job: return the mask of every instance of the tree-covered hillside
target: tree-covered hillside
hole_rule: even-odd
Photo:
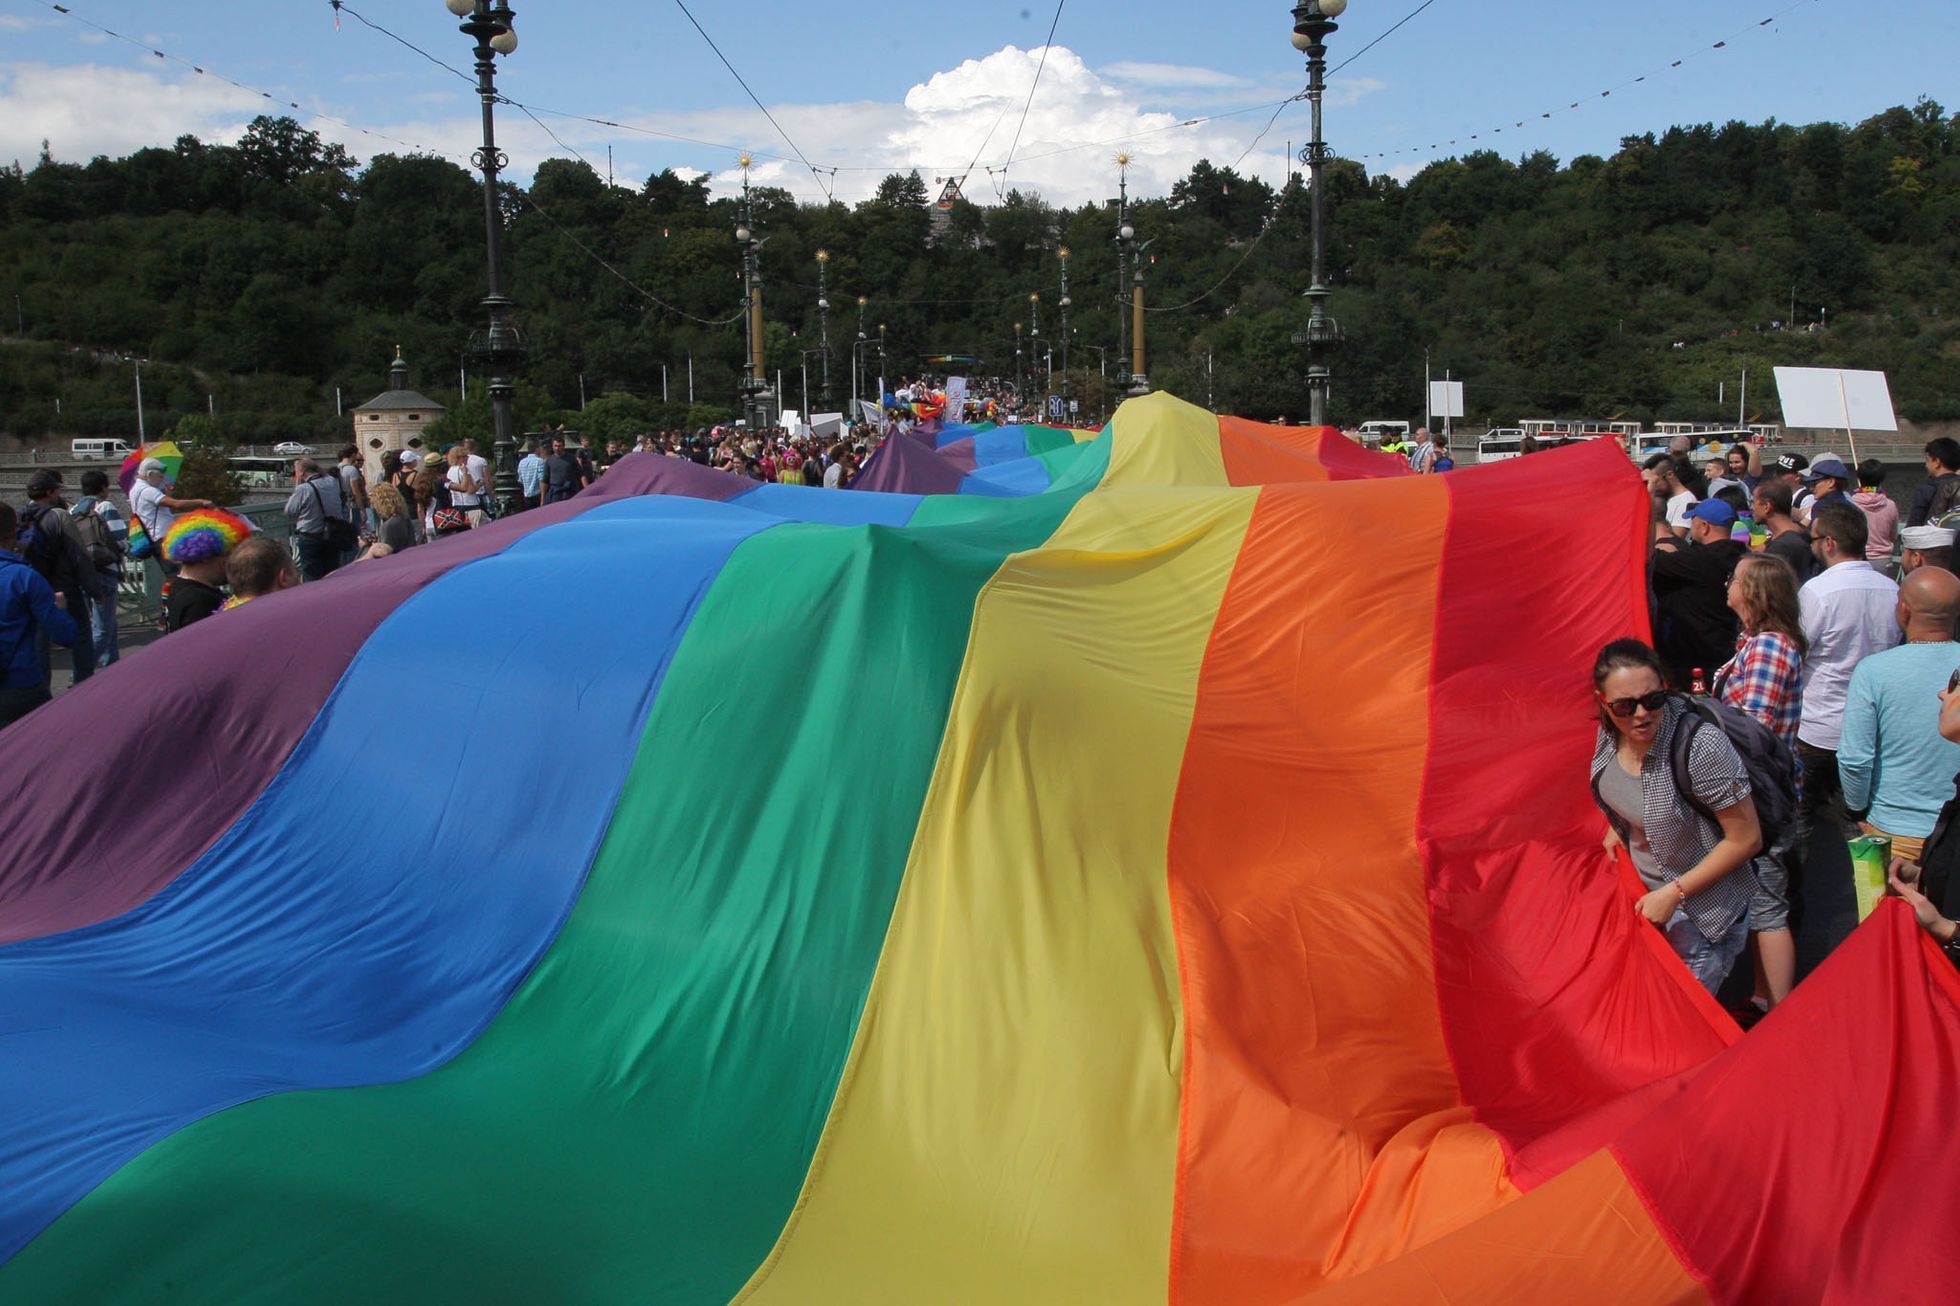
[[[1924,100],[1857,124],[1700,126],[1626,140],[1612,158],[1476,155],[1432,165],[1405,183],[1339,162],[1327,180],[1333,307],[1350,340],[1336,359],[1335,419],[1418,415],[1424,362],[1466,380],[1473,420],[1537,415],[1713,418],[1718,386],[1751,372],[1751,410],[1776,417],[1768,368],[1781,362],[1885,369],[1902,415],[1924,421],[1960,417],[1960,118]],[[443,159],[381,155],[364,164],[287,119],[259,119],[235,147],[192,140],[78,167],[47,159],[0,173],[0,431],[24,435],[128,433],[134,425],[132,358],[142,357],[149,430],[213,407],[226,438],[325,438],[335,431],[334,387],[354,405],[380,389],[397,343],[416,366],[419,387],[449,403],[484,286],[481,192],[469,174]],[[1070,247],[1071,351],[1078,393],[1094,397],[1103,354],[1115,374],[1118,312],[1113,214],[1099,205],[1059,210],[1023,193],[985,210],[962,200],[935,241],[920,180],[896,175],[856,207],[798,205],[784,191],[757,191],[769,360],[798,402],[802,361],[819,344],[817,249],[827,249],[833,391],[846,395],[861,295],[873,368],[881,323],[895,375],[935,352],[976,353],[1013,376],[1017,321],[1032,368],[1036,325],[1059,366],[1060,245]],[[528,426],[603,394],[619,422],[680,422],[690,415],[647,407],[662,391],[684,400],[689,357],[701,405],[732,412],[742,354],[736,204],[669,172],[636,189],[611,187],[584,162],[554,159],[502,196],[509,289],[534,350],[520,398]],[[1133,221],[1148,246],[1149,374],[1157,386],[1251,416],[1300,415],[1308,248],[1307,196],[1298,177],[1283,191],[1201,161],[1169,196],[1134,203]]]

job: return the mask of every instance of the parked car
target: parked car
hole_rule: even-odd
[[[309,456],[314,452],[310,446],[301,443],[288,441],[280,443],[274,446],[273,451],[274,455],[285,457],[300,457]]]
[[[119,439],[85,438],[71,440],[71,457],[78,461],[91,461],[122,460],[135,451],[126,441]]]

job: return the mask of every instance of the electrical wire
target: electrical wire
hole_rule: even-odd
[[[475,78],[409,41],[398,34],[371,21],[343,0],[328,0],[330,7],[334,9],[337,15],[343,12],[351,16],[363,25],[412,51],[433,64],[474,86],[476,82]]]
[[[1015,154],[1044,71],[1046,62],[1053,45],[1055,36],[1066,0],[1058,0],[1056,9],[1047,38],[1044,43],[1034,79],[1006,159],[1000,167],[996,189],[997,195],[1004,194],[1007,174]]]
[[[687,7],[685,0],[675,0],[676,4],[736,81],[816,180],[827,196],[834,200],[831,188],[816,165],[812,164],[768,109]]]
[[[1418,7],[1354,53],[1329,72],[1330,77],[1345,69],[1384,41],[1395,32],[1433,5],[1437,0],[1425,0]]]
[[[520,190],[515,193],[520,203],[540,215],[568,240],[596,263],[649,302],[667,311],[702,325],[714,327],[731,325],[747,315],[748,310],[746,305],[725,319],[707,319],[688,312],[663,300],[646,289],[589,246],[528,194]]]
[[[1743,29],[1672,61],[1664,68],[1657,67],[1600,91],[1595,98],[1603,99],[1667,73],[1681,69],[1690,61],[1727,48],[1742,37],[1768,27],[1797,10],[1819,0],[1796,0],[1787,6]],[[1356,159],[1383,159],[1404,154],[1432,153],[1458,144],[1459,138],[1477,142],[1484,135],[1502,134],[1506,126],[1500,125],[1449,139],[1445,142],[1356,155]],[[1579,110],[1589,99],[1576,99],[1565,106],[1514,120],[1510,125],[1514,131],[1537,125],[1536,121],[1551,120],[1556,114]]]

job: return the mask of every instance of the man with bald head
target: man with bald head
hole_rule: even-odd
[[[1940,733],[1941,696],[1960,667],[1960,646],[1953,639],[1956,618],[1960,618],[1960,578],[1942,568],[1919,567],[1901,583],[1895,613],[1906,643],[1863,659],[1851,674],[1837,758],[1846,811],[1862,819],[1867,833],[1890,837],[1895,854],[1917,862],[1944,804],[1953,792],[1953,774],[1960,769],[1960,745],[1947,741]]]

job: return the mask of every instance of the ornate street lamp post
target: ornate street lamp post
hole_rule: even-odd
[[[755,231],[749,177],[753,157],[745,153],[737,160],[744,173],[743,191],[735,237],[742,250],[749,353],[748,365],[740,384],[743,412],[751,431],[757,431],[769,424],[770,417],[765,369],[766,365],[759,252],[762,244]]]
[[[1068,263],[1070,251],[1065,244],[1058,249],[1061,272],[1061,292],[1059,301],[1062,335],[1062,378],[1061,395],[1063,402],[1063,421],[1068,419],[1072,395],[1069,371],[1069,349],[1071,341],[1071,329],[1069,323],[1069,313],[1072,303],[1068,288]]]
[[[1016,364],[1015,387],[1017,395],[1025,389],[1025,379],[1023,367],[1023,337],[1024,323],[1018,320],[1013,323],[1015,335],[1015,352]]]
[[[868,298],[861,295],[857,297],[857,323],[856,342],[853,348],[853,360],[856,373],[853,383],[853,403],[861,402],[863,374],[866,366],[864,352],[868,344],[865,317]],[[853,424],[862,419],[861,410],[850,415]]]
[[[1031,379],[1039,376],[1041,369],[1040,325],[1039,320],[1040,296],[1038,291],[1029,294],[1030,314],[1030,328],[1029,361]]]
[[[822,358],[820,397],[827,410],[832,400],[830,373],[830,343],[828,333],[828,314],[830,306],[827,294],[827,266],[830,256],[827,250],[820,248],[816,254],[819,270],[820,347]]]
[[[1303,0],[1294,6],[1293,46],[1307,55],[1309,76],[1308,97],[1311,107],[1311,139],[1299,157],[1309,169],[1311,241],[1311,284],[1305,293],[1310,305],[1308,329],[1293,340],[1308,347],[1309,424],[1325,426],[1331,383],[1330,356],[1342,340],[1339,324],[1325,312],[1329,294],[1324,271],[1323,221],[1324,217],[1323,167],[1330,154],[1322,136],[1322,113],[1326,66],[1325,36],[1337,30],[1336,20],[1346,9],[1348,0]]]
[[[529,351],[520,332],[511,323],[512,301],[504,294],[501,265],[502,218],[497,197],[498,174],[509,162],[495,144],[493,107],[497,98],[494,81],[496,55],[511,55],[518,47],[513,11],[505,0],[444,0],[446,8],[461,20],[458,28],[475,42],[476,68],[482,115],[482,145],[471,160],[483,173],[488,281],[488,292],[483,302],[489,316],[488,332],[472,334],[467,352],[487,374],[493,413],[494,494],[500,513],[512,512],[521,499],[514,460],[517,436],[514,408],[515,375]]]
[[[1130,388],[1129,314],[1125,311],[1135,230],[1129,220],[1127,212],[1127,168],[1131,158],[1126,152],[1115,156],[1119,169],[1119,197],[1116,238],[1118,250],[1116,301],[1119,335],[1118,349],[1119,363],[1117,382],[1119,393],[1127,393]]]

